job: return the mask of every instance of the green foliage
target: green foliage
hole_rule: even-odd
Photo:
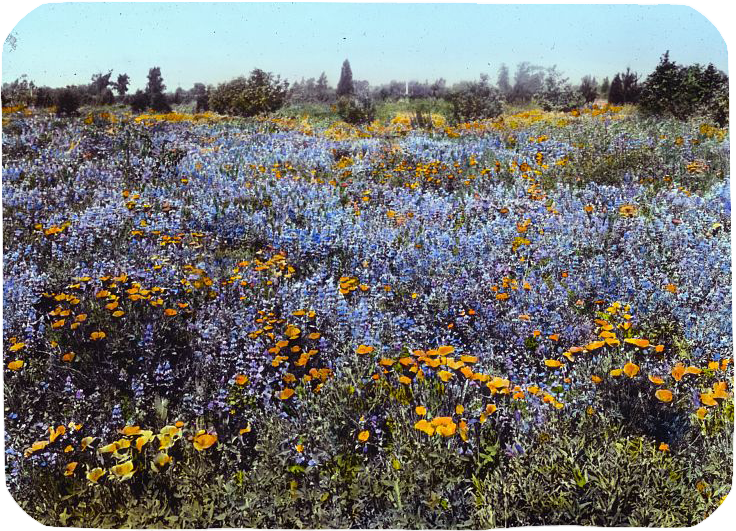
[[[159,92],[151,95],[150,100],[150,106],[153,111],[160,113],[166,113],[171,112],[171,107],[165,94]]]
[[[638,82],[638,74],[632,72],[627,68],[626,72],[618,73],[616,75],[611,83],[608,93],[608,102],[614,105],[622,105],[628,103],[637,103],[639,100],[641,89]]]
[[[248,78],[240,77],[218,86],[210,95],[209,105],[212,110],[220,114],[226,114],[247,117],[265,113],[273,112],[281,108],[286,100],[288,89],[288,82],[280,80],[280,77],[259,69],[254,69]]]
[[[119,97],[123,98],[127,92],[130,80],[128,74],[118,74],[117,80],[114,84],[114,87],[117,92]]]
[[[541,90],[535,94],[534,100],[544,111],[557,111],[568,112],[583,105],[586,101],[585,97],[581,91],[574,90],[572,86],[568,83],[567,79],[562,77],[555,69],[551,69],[545,79]]]
[[[146,94],[152,95],[158,93],[162,93],[166,87],[163,81],[161,73],[160,67],[154,67],[149,70],[147,78],[148,80],[146,88]]]
[[[447,98],[452,106],[453,119],[458,122],[467,122],[494,118],[500,115],[503,110],[503,99],[499,91],[489,84],[487,77],[482,77],[480,81],[464,83],[454,89]]]
[[[542,525],[642,526],[671,527],[696,525],[719,506],[721,496],[729,491],[732,472],[730,453],[731,437],[726,437],[714,447],[704,440],[694,442],[691,449],[681,454],[660,450],[645,437],[628,435],[608,419],[604,413],[593,412],[575,420],[554,419],[548,428],[538,433],[536,443],[528,445],[520,455],[503,461],[488,477],[475,479],[476,519],[474,527],[514,527]]]
[[[342,96],[337,100],[337,112],[341,119],[346,122],[352,124],[361,124],[368,123],[374,120],[376,113],[375,105],[372,100],[366,97]]]
[[[710,64],[706,67],[697,64],[689,66],[679,65],[669,59],[669,51],[662,56],[659,64],[644,83],[640,103],[642,112],[648,115],[670,115],[683,120],[695,115],[702,114],[709,116],[722,127],[728,122],[728,76]]]
[[[139,113],[143,112],[148,108],[149,104],[149,98],[145,92],[138,90],[130,99],[130,104],[131,110],[135,113]]]
[[[584,76],[581,81],[580,91],[586,103],[590,103],[594,101],[597,97],[598,93],[598,86],[597,82],[595,78],[590,76]]]
[[[57,115],[65,115],[67,116],[76,115],[81,103],[81,98],[77,91],[74,88],[68,87],[66,89],[62,89],[58,94],[56,99]]]

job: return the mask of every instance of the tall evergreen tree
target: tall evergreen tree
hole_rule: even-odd
[[[637,103],[639,99],[640,89],[638,82],[639,77],[637,73],[631,72],[628,67],[626,71],[621,77],[623,89],[623,97],[624,103]]]
[[[341,74],[338,84],[337,88],[336,93],[338,97],[354,94],[355,90],[354,89],[352,73],[349,61],[346,59],[342,65]]]
[[[323,71],[317,81],[315,88],[318,101],[322,102],[326,102],[330,100],[330,89],[325,71],[324,73]]]
[[[501,93],[506,97],[511,93],[512,87],[510,83],[509,71],[508,66],[503,63],[499,69],[497,80],[497,86]]]
[[[608,95],[608,102],[614,105],[621,105],[624,101],[624,96],[623,83],[619,74],[616,74],[611,83]]]
[[[163,80],[161,73],[160,67],[154,67],[149,70],[148,77],[148,82],[146,88],[146,93],[150,96],[157,94],[163,93],[166,87]]]
[[[600,95],[605,98],[608,98],[608,94],[610,89],[610,81],[608,77],[605,77],[601,83],[600,88]]]
[[[170,112],[171,110],[165,95],[163,92],[166,88],[161,75],[160,67],[154,67],[149,70],[148,81],[145,94],[148,98],[149,104],[152,109],[157,112]]]

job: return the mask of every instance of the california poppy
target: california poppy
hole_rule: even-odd
[[[93,469],[86,474],[87,479],[93,483],[98,483],[99,479],[105,475],[106,471],[98,467]]]
[[[655,392],[655,394],[656,398],[661,401],[667,403],[667,402],[671,402],[673,398],[673,396],[672,392],[666,389],[660,389]]]
[[[202,430],[199,434],[194,437],[193,441],[193,445],[196,450],[199,451],[209,448],[214,445],[217,441],[217,435],[213,434],[207,433]]]

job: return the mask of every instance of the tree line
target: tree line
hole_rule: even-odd
[[[585,76],[575,86],[554,67],[547,68],[527,62],[519,62],[513,75],[505,63],[499,67],[495,85],[485,73],[478,80],[459,82],[450,87],[443,78],[432,81],[394,81],[373,87],[366,80],[354,80],[348,59],[343,62],[337,87],[331,87],[325,71],[317,78],[302,79],[291,84],[279,76],[256,68],[249,74],[215,86],[196,82],[188,91],[181,88],[167,93],[160,67],[151,67],[145,88],[129,94],[130,76],[121,73],[114,79],[111,71],[93,74],[89,84],[59,88],[38,87],[24,77],[2,85],[2,106],[21,105],[40,107],[56,106],[57,114],[74,114],[81,105],[128,104],[133,112],[170,112],[174,104],[193,104],[197,112],[207,111],[247,117],[275,111],[287,104],[315,103],[332,105],[343,119],[352,123],[368,122],[375,117],[375,102],[409,99],[442,99],[450,102],[456,121],[469,121],[496,117],[502,112],[504,104],[521,105],[533,103],[546,110],[568,111],[602,99],[614,105],[638,104],[644,114],[668,114],[684,120],[695,113],[707,115],[722,126],[728,121],[728,76],[712,65],[679,65],[672,61],[666,52],[653,72],[643,79],[629,68],[599,82],[592,76]]]

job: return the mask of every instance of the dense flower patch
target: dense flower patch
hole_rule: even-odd
[[[643,120],[624,107],[594,107],[566,113],[529,112],[451,127],[432,114],[429,127],[415,128],[411,116],[399,115],[387,124],[312,126],[308,118],[232,120],[212,115],[144,115],[136,118],[99,113],[63,120],[21,109],[3,109],[4,370],[7,482],[23,508],[46,523],[82,525],[199,525],[349,527],[441,527],[592,523],[600,525],[693,525],[715,509],[729,490],[733,412],[728,132],[707,123]],[[673,508],[641,513],[606,506],[617,485],[637,480],[621,504],[671,499]],[[541,485],[569,481],[571,499],[534,492],[526,473]],[[516,492],[517,506],[493,512],[503,491]],[[624,468],[596,469],[601,457]],[[701,456],[682,471],[679,458]],[[644,481],[640,471],[660,471]]]

